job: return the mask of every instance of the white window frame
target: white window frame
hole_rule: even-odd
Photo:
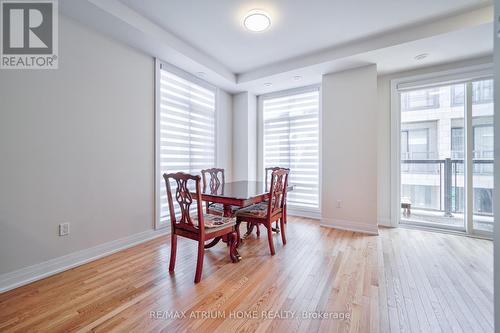
[[[287,208],[288,214],[298,216],[316,219],[321,219],[322,195],[322,125],[322,90],[320,84],[306,86],[260,95],[259,94],[257,104],[258,102],[257,122],[258,126],[257,137],[257,179],[260,180],[264,179],[264,154],[263,139],[264,133],[263,100],[267,98],[274,98],[288,96],[288,95],[304,93],[315,90],[319,91],[319,101],[318,112],[319,130],[318,137],[319,155],[318,166],[319,170],[318,189],[318,209],[310,209],[304,208],[300,209],[292,208]]]
[[[400,162],[400,134],[401,110],[400,93],[405,90],[422,89],[434,86],[439,86],[466,83],[475,80],[493,78],[493,64],[484,64],[480,65],[443,71],[394,79],[390,81],[391,87],[391,149],[390,160],[391,184],[390,188],[391,194],[391,227],[398,227],[400,224],[401,217],[400,198],[401,177]],[[483,237],[491,237],[490,233],[481,231],[473,228],[472,209],[472,195],[465,193],[465,204],[466,218],[465,225],[467,234]],[[466,145],[468,151],[465,154],[467,179],[466,180],[469,191],[472,191],[472,163],[468,157],[472,154],[470,141]],[[465,127],[470,127],[472,120],[472,100],[466,101],[465,120]],[[471,133],[467,133],[467,129],[464,127],[464,134],[467,140],[471,140]],[[471,89],[471,85],[467,83],[466,90]],[[498,170],[494,170],[494,178]]]
[[[218,110],[219,104],[219,89],[207,82],[193,75],[163,61],[155,57],[155,84],[154,95],[155,101],[154,134],[155,138],[154,149],[154,194],[155,201],[154,208],[154,227],[157,231],[159,229],[170,228],[170,223],[160,224],[160,195],[161,191],[167,191],[164,182],[162,182],[163,176],[160,171],[160,128],[159,124],[160,114],[160,70],[163,68],[176,75],[210,90],[213,90],[215,94],[215,115],[214,142],[215,146],[214,153],[215,165],[219,163],[218,153],[219,147],[218,123],[220,119]]]

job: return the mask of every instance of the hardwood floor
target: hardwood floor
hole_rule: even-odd
[[[291,217],[287,226],[287,245],[283,246],[278,234],[274,236],[276,256],[270,256],[266,237],[249,236],[239,251],[244,260],[236,264],[230,262],[227,246],[220,244],[207,251],[201,284],[193,285],[197,242],[179,238],[175,274],[168,273],[169,237],[163,237],[0,295],[0,332],[44,331],[49,332],[95,331],[100,332],[184,332],[337,332],[493,332],[493,282],[492,245],[490,241],[409,229],[381,229],[379,237],[319,227],[317,221]],[[309,317],[320,312],[330,318],[318,319]],[[269,318],[280,314],[282,318]]]

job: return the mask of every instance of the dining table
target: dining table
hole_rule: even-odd
[[[237,206],[242,208],[268,200],[270,195],[268,186],[265,182],[257,181],[235,181],[231,182],[219,183],[214,186],[205,186],[202,188],[201,195],[202,200],[208,203],[218,203],[223,205],[224,209],[224,216],[229,217],[233,216],[233,211],[232,206]],[[214,240],[214,241],[206,245],[205,248],[209,248],[217,244],[218,240]],[[287,187],[287,192],[293,190],[294,186],[289,184]],[[245,238],[253,230],[249,229],[243,238]],[[279,232],[279,228],[273,228],[274,231]],[[284,214],[286,217],[286,205],[285,203]]]

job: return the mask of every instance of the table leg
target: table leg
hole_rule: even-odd
[[[227,204],[224,204],[224,217],[233,217],[232,206]],[[241,241],[239,233],[236,233],[236,246],[238,246],[239,245]],[[229,247],[231,245],[229,241],[228,240],[224,240],[224,238],[223,237],[223,241],[225,241]]]
[[[228,234],[228,241],[230,249],[230,257],[233,263],[239,262],[241,260],[241,256],[239,254],[237,249],[238,241],[238,237],[236,232],[231,232],[233,233]]]
[[[228,205],[224,204],[224,214],[223,212],[225,218],[226,217],[230,217],[234,216],[232,214],[231,205]]]
[[[243,235],[242,239],[246,239],[252,232],[254,227],[254,224],[249,224],[251,223],[247,222],[247,230],[245,234]]]
[[[229,252],[232,262],[238,262],[241,260],[241,256],[239,254],[237,249],[238,245],[238,238],[237,233],[234,231],[221,237],[222,241],[227,244],[229,248]]]

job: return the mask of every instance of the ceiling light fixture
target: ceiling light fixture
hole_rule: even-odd
[[[419,61],[424,59],[428,57],[430,55],[427,53],[423,53],[421,54],[420,54],[414,57],[415,60]]]
[[[206,73],[204,72],[196,72],[196,76],[202,78],[204,78],[206,75]]]
[[[298,76],[294,76],[293,79],[294,81],[298,81],[302,79],[302,76],[296,75]]]
[[[272,83],[271,83],[267,82],[269,83],[264,83],[264,86],[267,87],[271,87],[272,85]]]
[[[265,11],[257,9],[254,9],[247,13],[244,19],[243,24],[245,28],[253,32],[261,32],[267,30],[271,25],[271,20],[269,15]]]

